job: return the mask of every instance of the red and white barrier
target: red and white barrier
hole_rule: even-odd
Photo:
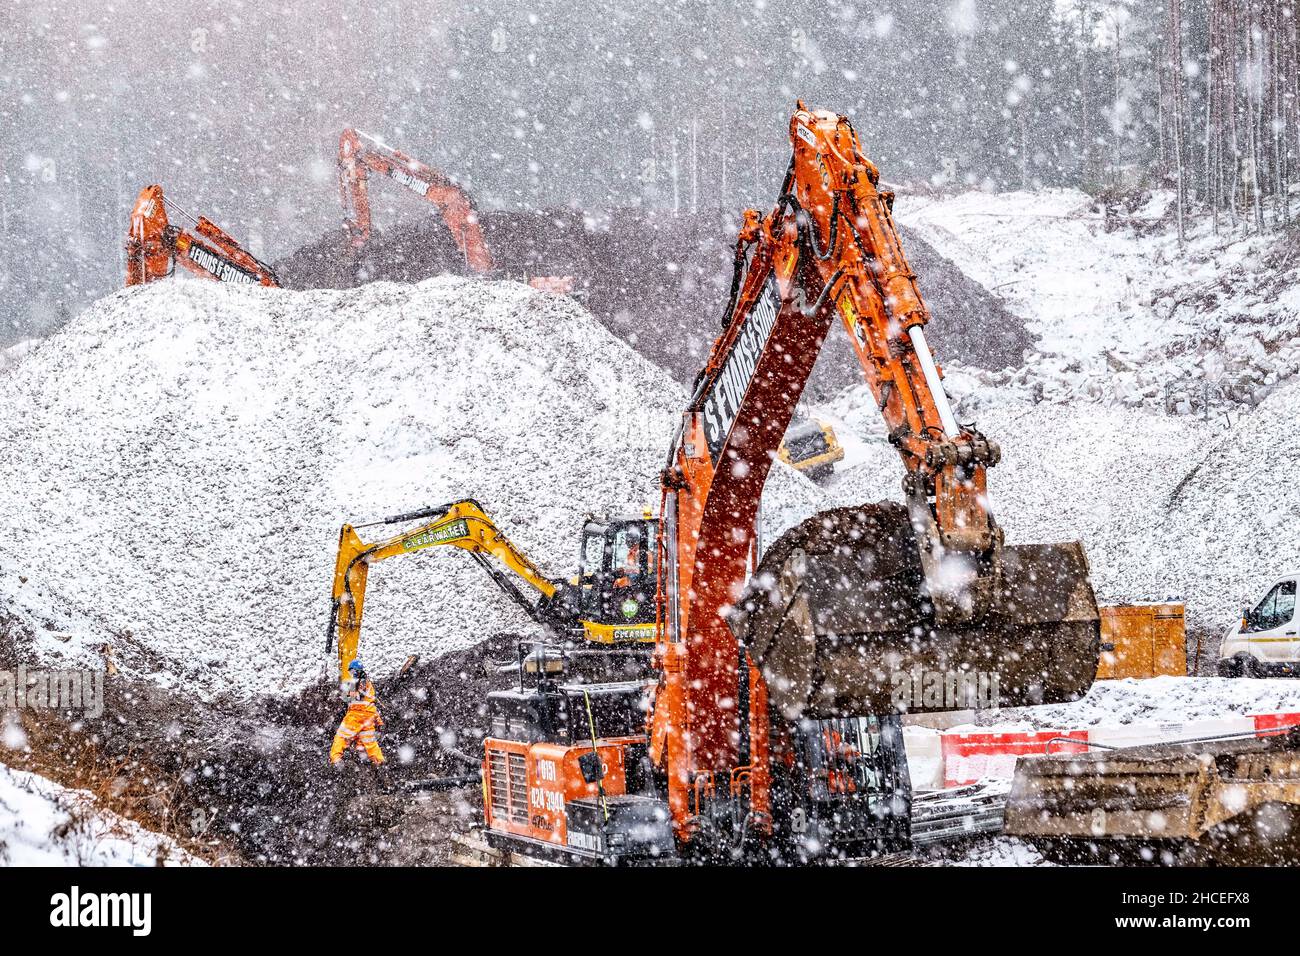
[[[1268,736],[1281,735],[1296,726],[1300,726],[1300,712],[1291,712],[1260,715],[1255,715],[1253,719],[1256,736]]]
[[[1089,731],[1049,731],[1014,733],[970,733],[947,731],[942,734],[942,746],[945,787],[965,785],[984,779],[1009,779],[1013,774],[1017,757],[1028,754],[1039,755],[1048,752],[1049,741],[1056,737],[1068,737],[1078,743],[1056,742],[1050,745],[1051,753],[1077,753],[1086,751]]]
[[[1300,724],[1300,711],[1148,725],[1097,726],[1083,730],[1051,730],[1007,733],[948,730],[940,732],[943,787],[961,786],[989,779],[1011,779],[1018,758],[1027,755],[1041,755],[1048,752],[1048,742],[1059,736],[1074,742],[1058,741],[1051,744],[1050,753],[1078,753],[1087,752],[1089,743],[1110,747],[1132,747],[1146,744],[1219,737],[1279,735]]]

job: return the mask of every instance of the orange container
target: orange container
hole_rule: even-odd
[[[1163,675],[1185,676],[1187,672],[1184,605],[1180,603],[1160,603],[1156,604],[1127,604],[1100,607],[1102,648],[1097,675],[1098,679],[1145,678]]]

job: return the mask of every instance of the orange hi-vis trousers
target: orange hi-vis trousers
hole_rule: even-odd
[[[330,764],[337,764],[349,746],[354,746],[363,751],[370,761],[377,765],[385,763],[385,758],[377,739],[377,730],[381,723],[377,709],[373,703],[362,703],[358,702],[350,705],[334,737],[330,752]]]

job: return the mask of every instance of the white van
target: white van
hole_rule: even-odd
[[[1243,611],[1241,620],[1226,631],[1221,645],[1218,672],[1223,677],[1256,677],[1300,674],[1300,624],[1297,620],[1297,582],[1300,572],[1294,572],[1280,578],[1268,588],[1253,607]]]

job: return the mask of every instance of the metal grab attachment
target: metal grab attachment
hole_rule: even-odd
[[[982,679],[993,703],[1004,708],[1066,702],[1084,697],[1095,678],[1100,637],[1099,616],[1080,544],[1004,546],[988,614],[979,620],[945,626],[937,622],[930,594],[926,590],[917,541],[905,506],[892,502],[823,511],[783,534],[766,552],[727,619],[732,632],[765,677],[771,705],[788,720],[961,710],[974,705],[964,699],[930,701],[908,691],[907,674],[967,676],[977,690]]]

